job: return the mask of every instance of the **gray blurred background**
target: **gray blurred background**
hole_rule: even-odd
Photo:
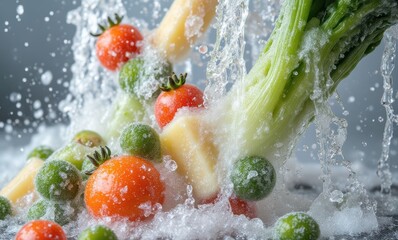
[[[31,135],[36,131],[38,125],[45,123],[49,125],[67,121],[58,110],[56,104],[65,97],[68,91],[68,83],[71,78],[70,68],[73,61],[73,56],[70,48],[74,34],[75,27],[66,23],[66,13],[80,5],[80,1],[55,0],[51,1],[36,1],[9,0],[0,2],[0,78],[2,84],[0,88],[0,138],[9,141],[22,138],[22,143],[26,143]],[[358,68],[340,86],[338,91],[344,110],[336,104],[335,108],[337,115],[346,117],[349,124],[347,142],[344,149],[346,158],[362,161],[369,165],[375,166],[380,155],[381,143],[385,120],[385,112],[380,103],[383,90],[382,80],[379,69],[383,48],[383,43],[376,51],[363,60]],[[314,129],[312,126],[298,147],[297,155],[300,160],[307,161],[316,161],[316,150],[314,146]],[[155,3],[151,1],[125,1],[130,17],[152,19],[148,11]],[[149,20],[148,28],[153,28],[160,20],[164,13],[163,8],[169,6],[170,1],[156,1],[162,5],[158,19]],[[398,140],[394,137],[391,155],[394,170],[397,168],[397,150]],[[204,71],[199,71],[196,75],[199,80],[205,80]],[[148,9],[141,8],[144,4],[149,5]],[[393,75],[398,78],[397,70]]]

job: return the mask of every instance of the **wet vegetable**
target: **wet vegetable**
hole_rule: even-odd
[[[274,187],[276,182],[276,173],[274,168],[270,162],[264,158],[255,156],[250,157],[246,157],[239,160],[234,164],[231,176],[232,183],[234,184],[234,191],[237,196],[243,199],[254,201],[263,199],[265,197],[270,194]]]
[[[35,157],[39,158],[43,160],[46,160],[54,151],[51,147],[42,145],[44,146],[39,146],[35,148],[28,154],[27,159],[29,159],[33,157]]]
[[[10,201],[6,198],[2,196],[0,196],[0,220],[4,220],[6,217],[11,215],[12,213],[12,206]]]
[[[97,36],[98,38],[96,45],[96,53],[97,57],[103,66],[108,69],[113,71],[119,68],[123,63],[127,62],[130,58],[134,57],[140,53],[141,45],[140,46],[143,37],[137,28],[131,25],[127,24],[120,24],[123,18],[115,14],[115,21],[108,17],[108,22],[109,26],[107,27],[100,25],[99,26],[102,32],[98,34],[92,34],[93,36]]]
[[[93,131],[87,130],[83,130],[79,132],[73,137],[73,141],[88,147],[96,147],[105,145],[105,142],[101,136],[97,133]]]
[[[98,218],[102,217],[127,218],[132,221],[142,220],[151,217],[156,209],[157,204],[163,204],[165,187],[160,178],[160,174],[151,163],[141,158],[133,156],[119,156],[108,160],[97,168],[88,179],[84,195],[86,206],[89,213],[93,216]]]
[[[65,233],[61,226],[51,221],[43,220],[35,220],[26,224],[20,229],[16,235],[15,240],[29,240],[33,239],[42,240],[67,240],[66,234]]]
[[[161,148],[159,136],[153,128],[148,125],[139,123],[134,123],[127,126],[123,131],[120,137],[120,145],[123,151],[131,155],[141,157],[151,161],[157,162],[161,162]]]
[[[57,161],[46,162],[41,168],[38,172],[35,179],[35,187],[38,193],[44,198],[48,200],[55,201],[66,201],[75,199],[79,192],[82,186],[82,181],[80,173],[78,169],[71,164],[65,161],[59,160],[55,160]]]
[[[299,212],[295,213],[290,213],[278,219],[279,220],[275,223],[274,234],[274,239],[283,240],[317,240],[320,236],[320,231],[318,223],[311,217],[304,213]]]
[[[115,233],[109,228],[105,226],[101,225],[95,225],[97,226],[90,227],[86,229],[79,235],[78,240],[116,240],[118,239]]]

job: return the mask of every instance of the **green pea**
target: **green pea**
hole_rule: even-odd
[[[253,201],[261,200],[271,193],[275,185],[276,181],[276,174],[274,168],[270,162],[264,158],[256,156],[252,156],[250,157],[246,157],[239,160],[235,163],[231,175],[231,179],[234,186],[234,191],[236,195],[240,198],[248,200]]]
[[[146,73],[144,67],[144,60],[138,57],[130,60],[125,64],[123,66],[120,71],[119,76],[119,84],[122,89],[126,92],[135,96],[136,87],[140,80],[140,77],[145,77],[146,79],[149,75],[149,73]],[[159,80],[161,78],[170,76],[172,72],[172,65],[169,63],[167,63],[162,65],[162,64],[155,69],[151,70],[155,72],[155,79]],[[154,95],[155,98],[161,91],[157,91]]]
[[[125,128],[122,132],[120,139],[120,145],[122,150],[132,155],[138,156],[152,161],[159,162],[161,161],[161,148],[159,136],[157,132],[151,127],[147,125],[139,123],[132,123]]]
[[[61,225],[65,225],[72,221],[75,215],[74,212],[70,213],[67,212],[65,208],[70,207],[64,204],[52,203],[46,200],[42,199],[40,199],[31,206],[28,211],[27,215],[27,219],[29,220],[33,220],[44,219],[53,221]]]
[[[91,148],[92,147],[104,146],[105,144],[105,142],[101,136],[97,133],[93,131],[87,130],[83,130],[79,132],[73,137],[73,141],[83,145]]]
[[[304,213],[298,212],[290,213],[278,219],[279,220],[275,223],[274,234],[274,239],[283,240],[317,240],[320,236],[320,231],[318,223],[314,219],[308,215]]]
[[[40,169],[37,174],[35,180],[35,187],[38,193],[44,198],[51,201],[64,201],[73,200],[78,194],[82,186],[82,181],[80,173],[78,169],[71,164],[65,161],[59,160],[54,161],[46,162]]]
[[[97,225],[97,226],[87,228],[79,235],[78,240],[116,240],[118,239],[115,233],[109,228],[101,225]]]
[[[52,153],[53,155],[54,150],[48,146],[46,146],[42,145],[35,148],[28,154],[27,159],[34,157],[41,158],[39,159],[46,160]]]
[[[2,196],[0,196],[0,220],[4,220],[6,217],[11,215],[12,213],[12,206],[10,201],[6,198]]]

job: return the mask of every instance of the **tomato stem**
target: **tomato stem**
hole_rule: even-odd
[[[187,76],[187,73],[182,74],[181,73],[179,77],[173,72],[171,76],[169,76],[168,81],[164,84],[161,85],[160,88],[163,91],[169,91],[177,89],[185,84]]]
[[[87,157],[90,161],[95,167],[94,168],[90,170],[85,172],[86,175],[90,175],[103,163],[111,158],[111,151],[108,146],[104,146],[106,147],[100,146],[100,151],[102,152],[97,151],[93,151],[95,152],[91,155],[87,155]]]
[[[121,23],[124,16],[119,16],[116,12],[115,14],[115,21],[110,17],[108,15],[107,19],[108,23],[109,26],[98,24],[98,26],[100,29],[101,30],[100,33],[91,33],[90,31],[90,35],[94,37],[98,37],[100,36],[108,29],[118,25]]]

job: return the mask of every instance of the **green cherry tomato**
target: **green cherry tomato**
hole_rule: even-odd
[[[91,227],[90,227],[86,229],[79,235],[78,240],[116,240],[118,239],[115,233],[109,228],[105,226],[99,225]]]
[[[139,123],[132,123],[125,128],[122,132],[120,139],[120,145],[122,150],[132,155],[140,157],[156,162],[161,162],[161,148],[159,136],[157,132],[151,127],[147,125]]]
[[[28,154],[27,159],[34,157],[41,158],[39,159],[46,160],[52,153],[53,155],[54,150],[48,146],[46,146],[42,145],[35,148]]]
[[[93,131],[87,130],[83,130],[79,132],[73,137],[73,141],[83,145],[91,148],[93,147],[104,146],[105,144],[105,142],[101,136],[97,133]]]
[[[3,220],[8,216],[12,214],[12,206],[9,200],[6,198],[2,196],[0,196],[0,220]]]
[[[54,160],[56,161],[47,162],[40,168],[36,176],[35,181],[35,187],[38,193],[44,198],[51,201],[64,201],[73,200],[78,194],[82,186],[82,181],[80,173],[78,169],[68,162],[60,160]]]
[[[279,220],[275,223],[274,234],[274,240],[314,240],[318,239],[320,235],[320,231],[318,223],[314,219],[308,215],[304,213],[298,212],[290,213],[278,219]]]
[[[71,142],[56,151],[49,157],[47,161],[62,160],[66,161],[70,163],[80,170],[82,166],[83,161],[86,157],[87,155],[93,153],[94,149],[81,144],[75,142]]]
[[[240,198],[251,201],[255,201],[260,200],[264,198],[271,193],[275,185],[276,181],[276,174],[274,168],[270,162],[264,158],[256,156],[252,156],[250,157],[246,157],[239,160],[235,163],[231,175],[231,179],[234,186],[234,191],[236,195]]]

